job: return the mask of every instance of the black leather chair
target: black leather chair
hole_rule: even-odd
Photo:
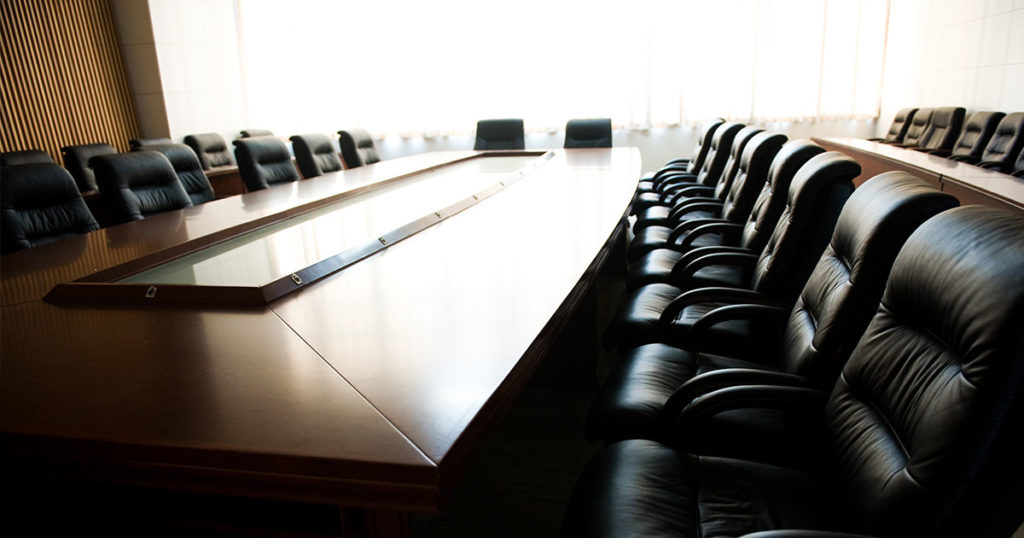
[[[998,124],[1005,114],[1001,112],[994,112],[980,111],[972,114],[964,123],[963,130],[951,150],[935,150],[928,152],[931,154],[945,156],[953,160],[975,164],[980,161],[981,156],[994,133]]]
[[[871,138],[867,140],[873,141],[898,144],[902,143],[914,115],[918,110],[917,108],[909,107],[900,110],[896,113],[887,133],[883,138]]]
[[[99,225],[87,207],[71,175],[59,165],[51,162],[22,164],[3,167],[0,171],[0,194],[2,204],[2,252],[9,252],[44,244],[99,229]]]
[[[933,109],[930,121],[928,125],[914,149],[921,151],[936,151],[945,152],[951,150],[961,131],[965,114],[965,109],[961,107],[944,107]]]
[[[192,148],[198,158],[203,170],[208,170],[212,168],[224,166],[233,166],[235,162],[229,149],[223,137],[217,133],[203,133],[201,134],[191,134],[184,137],[184,143]]]
[[[604,148],[613,147],[611,119],[606,118],[598,119],[573,119],[566,122],[564,148]]]
[[[215,199],[215,194],[213,188],[203,170],[198,158],[192,149],[186,144],[152,144],[142,149],[161,153],[169,160],[175,172],[186,191],[193,206],[200,205]]]
[[[637,214],[633,227],[634,234],[649,226],[662,226],[667,225],[669,212],[678,204],[684,200],[693,197],[712,197],[720,200],[724,198],[731,187],[733,181],[740,169],[743,152],[752,138],[763,131],[761,127],[747,126],[737,132],[729,149],[729,155],[722,173],[715,186],[681,182],[669,188],[663,186],[672,192],[657,191],[663,201],[650,205]]]
[[[264,189],[274,185],[296,181],[300,179],[287,147],[283,141],[274,137],[265,136],[234,140],[236,159],[242,179],[249,191],[255,191]]]
[[[0,153],[0,166],[12,166],[24,164],[36,164],[55,163],[49,154],[40,150],[21,150],[19,151],[4,152]]]
[[[1000,121],[995,133],[983,152],[979,166],[996,170],[1006,173],[1011,173],[1015,168],[1019,170],[1020,166],[1014,166],[1014,161],[1024,148],[1024,112],[1016,112],[1007,115]]]
[[[173,141],[169,138],[138,138],[129,140],[129,146],[130,150],[138,150],[146,148],[150,146],[169,144],[173,144]]]
[[[492,119],[478,121],[476,131],[476,138],[473,150],[521,150],[525,148],[524,128],[522,119]]]
[[[1013,177],[1024,177],[1024,150],[1019,152],[1014,165],[1014,169],[1012,173]]]
[[[970,206],[945,211],[924,223],[909,237],[894,264],[878,309],[829,394],[809,387],[749,385],[712,391],[689,404],[682,413],[689,425],[699,425],[708,417],[765,407],[814,416],[821,434],[807,451],[815,456],[802,470],[707,454],[692,455],[653,440],[629,440],[610,445],[588,464],[576,484],[563,521],[563,535],[584,537],[663,536],[732,536],[750,538],[853,537],[824,531],[898,537],[1008,537],[1020,524],[1024,482],[1024,440],[1020,425],[1024,417],[1024,343],[1019,326],[1024,313],[1024,217],[988,207]]]
[[[117,150],[111,145],[103,143],[68,146],[60,148],[65,167],[71,174],[82,193],[93,191],[97,189],[96,177],[90,161],[93,156],[116,154]]]
[[[239,131],[242,138],[250,138],[268,136],[273,136],[274,133],[272,131],[264,129],[247,129]]]
[[[730,122],[721,125],[716,128],[710,144],[699,169],[695,173],[683,172],[671,172],[660,175],[656,174],[652,180],[653,186],[652,190],[648,192],[641,192],[633,199],[631,211],[639,216],[648,207],[667,203],[667,198],[664,193],[673,189],[677,189],[681,185],[696,185],[715,186],[722,177],[734,139],[744,125],[739,123]]]
[[[122,154],[96,156],[91,161],[95,169],[98,187],[112,219],[118,223],[140,220],[153,214],[192,206],[188,195],[169,160],[160,152],[143,150]]]
[[[933,109],[929,108],[919,108],[910,120],[910,125],[909,125],[902,141],[897,143],[889,142],[884,142],[901,147],[917,147],[931,120]]]
[[[833,385],[839,371],[878,306],[890,268],[904,242],[919,225],[935,215],[958,205],[957,199],[904,172],[886,172],[865,182],[852,194],[842,210],[830,241],[791,310],[767,304],[737,304],[708,312],[687,336],[691,344],[687,350],[656,343],[633,348],[616,366],[595,399],[588,422],[588,437],[610,441],[629,438],[663,439],[670,435],[669,426],[686,405],[704,392],[735,385],[772,384],[777,379],[826,390]],[[787,320],[785,331],[752,345],[761,351],[750,361],[699,353],[700,331],[713,319],[721,321],[753,319]],[[788,459],[786,449],[770,452],[766,443],[757,444],[759,454],[749,454],[752,439],[745,437],[752,431],[760,431],[764,442],[776,432],[787,436],[779,418],[770,413],[758,413],[751,424],[742,417],[728,416],[710,426],[720,432],[704,443],[695,437],[684,440],[689,448],[714,446],[714,453],[776,461]],[[776,441],[775,447],[789,444]]]
[[[684,173],[695,174],[699,171],[710,148],[714,134],[718,127],[726,122],[721,118],[716,118],[704,124],[697,138],[697,143],[691,157],[675,159],[666,163],[657,171],[648,173],[642,176],[637,188],[637,195],[653,190],[655,180],[666,174],[680,172]]]
[[[339,138],[339,143],[345,168],[354,168],[375,163],[381,160],[373,139],[369,132],[363,129],[338,130]]]
[[[727,222],[692,222],[673,230],[669,237],[679,236],[677,240],[667,241],[664,247],[651,251],[629,267],[627,278],[627,289],[631,291],[645,285],[657,282],[671,282],[672,273],[685,269],[689,262],[705,254],[724,250],[709,248],[723,246],[738,252],[745,252],[756,255],[762,251],[772,234],[787,201],[789,187],[793,178],[802,166],[813,157],[825,151],[822,147],[808,140],[794,140],[785,143],[773,160],[765,183],[746,222],[742,224]]]
[[[829,240],[842,207],[853,190],[852,179],[860,174],[860,166],[852,159],[838,152],[826,152],[809,159],[793,179],[788,193],[787,204],[766,246],[759,254],[728,252],[713,253],[694,260],[669,284],[658,283],[645,286],[630,294],[624,307],[605,331],[605,346],[625,349],[646,343],[659,342],[685,346],[687,333],[695,321],[708,312],[730,302],[770,301],[787,308],[793,304]],[[722,352],[743,356],[750,353],[746,340],[735,338],[736,334],[750,332],[747,325],[726,324],[713,330],[712,339]]]
[[[319,176],[324,173],[337,171],[342,169],[342,164],[337,151],[329,138],[322,134],[308,134],[304,135],[294,135],[290,137],[296,162],[303,177],[308,178]]]
[[[786,140],[785,134],[762,132],[752,137],[744,149],[742,155],[735,160],[736,173],[729,186],[725,192],[717,189],[712,197],[684,197],[669,209],[661,206],[650,207],[645,213],[653,224],[642,229],[628,245],[627,254],[629,260],[638,260],[645,254],[662,247],[692,227],[715,222],[726,222],[741,225],[748,219],[757,198],[768,178],[772,162]],[[665,217],[659,221],[650,218],[650,214],[662,209]],[[683,195],[693,188],[680,191]]]

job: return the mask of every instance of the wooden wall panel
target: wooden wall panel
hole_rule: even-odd
[[[136,114],[124,65],[120,53],[114,17],[108,0],[0,0],[0,150],[43,149],[61,164],[60,146],[100,142],[110,143],[121,151],[128,151],[128,139],[138,137]]]

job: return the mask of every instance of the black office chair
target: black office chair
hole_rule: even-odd
[[[242,179],[249,191],[262,190],[274,185],[296,181],[300,179],[287,147],[282,140],[270,136],[257,137],[234,140],[236,159]]]
[[[6,152],[0,153],[0,166],[12,166],[24,164],[36,164],[55,163],[50,155],[44,151],[32,149],[34,150],[26,150]]]
[[[1011,173],[1020,166],[1014,166],[1014,158],[1019,160],[1018,156],[1024,149],[1024,112],[1017,112],[1006,115],[1000,122],[995,133],[983,152],[979,166],[1007,173]]]
[[[1024,150],[1019,152],[1014,164],[1014,169],[1012,173],[1013,177],[1024,177]]]
[[[330,139],[324,134],[307,134],[305,135],[294,135],[290,137],[296,162],[303,177],[308,178],[319,176],[324,173],[337,171],[342,169],[342,164],[339,158],[338,153]]]
[[[114,222],[120,223],[143,219],[153,214],[192,206],[189,196],[177,175],[170,161],[160,152],[143,150],[122,154],[96,156],[92,160],[100,192]]]
[[[476,138],[473,150],[521,150],[525,148],[525,142],[523,120],[519,119],[493,119],[477,121]]]
[[[1024,315],[1024,239],[1024,219],[1018,214],[977,205],[948,210],[926,221],[909,237],[894,263],[879,307],[831,391],[791,385],[749,385],[710,391],[688,405],[681,414],[680,435],[701,436],[704,421],[723,414],[746,415],[760,408],[781,409],[789,416],[814,424],[820,435],[803,451],[815,455],[799,469],[707,454],[693,455],[652,440],[629,440],[610,445],[587,465],[575,487],[563,522],[563,535],[588,537],[657,536],[711,536],[786,537],[835,536],[821,531],[907,537],[1008,537],[1019,526],[1024,495],[1024,437],[1019,426],[1024,418],[1024,341],[1019,334]]]
[[[792,140],[783,145],[772,161],[766,181],[746,222],[742,224],[723,221],[712,221],[690,224],[672,229],[663,246],[646,254],[629,267],[627,278],[627,290],[631,291],[655,282],[671,282],[672,273],[684,270],[688,263],[702,254],[716,251],[705,247],[723,246],[756,255],[762,251],[772,234],[786,203],[791,182],[801,167],[813,157],[825,151],[822,147],[808,140]],[[678,237],[669,242],[668,237]]]
[[[264,129],[247,129],[239,131],[242,138],[251,138],[267,136],[273,136],[274,133],[272,131]]]
[[[345,168],[354,168],[375,163],[381,160],[373,139],[369,132],[363,129],[350,129],[346,130],[339,130],[339,144]]]
[[[67,146],[61,148],[64,166],[72,175],[79,189],[83,193],[97,190],[96,177],[90,161],[93,156],[116,154],[117,150],[111,145],[103,143],[81,145]]]
[[[979,162],[985,149],[996,130],[997,125],[1006,114],[999,112],[978,111],[972,114],[965,122],[961,133],[951,150],[935,150],[928,152],[931,154],[945,156],[953,160],[974,164]]]
[[[884,142],[900,147],[917,147],[929,124],[934,110],[930,108],[919,108],[910,120],[910,124],[901,142]]]
[[[156,145],[173,144],[173,141],[169,138],[137,138],[129,140],[129,147],[131,151],[147,148],[147,147]]]
[[[685,346],[687,333],[699,317],[723,304],[756,297],[787,308],[792,306],[832,235],[836,220],[853,189],[852,179],[861,173],[860,166],[852,159],[838,152],[826,152],[811,158],[798,172],[790,186],[786,205],[766,246],[759,254],[739,253],[732,251],[713,253],[694,260],[669,284],[657,283],[644,286],[629,295],[625,305],[613,319],[604,335],[604,346],[626,349],[654,341]],[[737,332],[746,333],[749,327],[727,324],[714,329],[711,338],[721,351],[738,356],[748,356],[751,352],[747,340],[734,338]]]
[[[933,109],[930,121],[928,125],[914,149],[921,151],[949,151],[959,136],[965,114],[965,109],[961,107],[943,107]]]
[[[887,133],[884,137],[867,139],[871,141],[897,144],[902,143],[913,118],[918,109],[913,107],[909,107],[900,110],[896,113]]]
[[[215,194],[213,188],[204,172],[194,151],[186,144],[152,144],[142,149],[161,153],[168,159],[187,193],[193,206],[200,205],[215,199]]]
[[[588,421],[588,437],[611,441],[629,438],[664,439],[671,422],[695,397],[696,388],[724,387],[742,384],[771,384],[775,378],[828,390],[834,383],[839,371],[878,306],[889,271],[906,238],[922,223],[938,213],[959,205],[956,198],[905,172],[888,172],[870,179],[855,190],[843,208],[830,241],[791,310],[765,304],[738,304],[710,312],[697,323],[707,328],[705,320],[787,321],[785,331],[755,343],[762,352],[748,360],[699,353],[700,326],[688,334],[691,344],[686,350],[661,344],[648,344],[632,350],[621,359],[595,398]],[[713,441],[715,453],[777,461],[788,459],[784,450],[769,452],[766,443],[774,434],[769,430],[780,425],[770,414],[758,414],[759,423],[748,424],[743,417],[722,417]],[[765,443],[756,443],[757,436],[745,437],[749,431],[762,431]],[[688,447],[709,447],[698,439],[685,441]],[[751,443],[758,445],[759,454],[750,454]]]
[[[2,200],[2,249],[4,253],[40,245],[99,229],[99,225],[87,207],[71,175],[64,168],[52,163],[34,163],[6,166],[0,169],[0,196]]]
[[[705,156],[710,149],[714,134],[718,127],[724,124],[725,120],[721,118],[714,118],[703,125],[697,139],[696,146],[691,157],[674,159],[666,163],[657,171],[645,174],[638,185],[637,190],[638,194],[651,191],[655,187],[654,183],[661,175],[680,172],[694,174],[702,167]]]
[[[606,118],[598,119],[573,119],[566,122],[564,148],[604,148],[613,147],[611,119]]]
[[[192,148],[198,158],[203,170],[208,170],[212,168],[224,166],[233,166],[235,163],[231,153],[223,137],[217,133],[203,133],[201,134],[191,134],[184,137],[184,143]]]

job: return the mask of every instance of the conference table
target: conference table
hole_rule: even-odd
[[[409,513],[437,513],[478,445],[528,381],[546,355],[613,253],[642,164],[636,148],[499,152],[435,152],[386,161],[161,214],[1,257],[2,291],[0,403],[4,473],[27,481],[50,478],[349,507],[364,518],[366,535],[407,535]]]

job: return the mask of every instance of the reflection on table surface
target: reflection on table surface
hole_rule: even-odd
[[[537,157],[533,156],[503,156],[480,158],[425,172],[392,184],[280,222],[210,247],[124,279],[125,283],[220,285],[225,286],[260,286],[380,236],[384,233],[464,199],[512,174]]]

